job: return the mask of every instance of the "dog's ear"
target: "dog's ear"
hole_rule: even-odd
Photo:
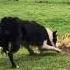
[[[57,35],[57,31],[53,31],[53,35]]]
[[[53,38],[57,38],[57,31],[53,31]]]

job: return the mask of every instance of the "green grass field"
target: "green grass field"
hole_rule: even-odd
[[[65,34],[66,33],[70,33],[70,0],[21,0],[17,1],[11,0],[0,0],[0,18],[4,17],[5,16],[17,16],[23,19],[28,20],[34,20],[38,22],[43,25],[43,26],[48,27],[53,30],[57,30],[58,32],[58,37],[61,38],[61,36]],[[11,69],[10,67],[11,65],[9,60],[7,56],[6,58],[4,54],[3,57],[1,54],[0,56],[0,70],[70,70],[70,55],[56,54],[48,54],[45,56],[39,56],[41,55],[35,56],[28,56],[28,53],[26,49],[21,49],[23,50],[19,50],[18,54],[17,52],[16,55],[14,57],[17,64],[19,64],[20,68],[18,69]],[[43,1],[43,3],[40,3],[40,1]]]

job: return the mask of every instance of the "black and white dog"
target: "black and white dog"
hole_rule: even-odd
[[[47,29],[43,26],[34,21],[27,21],[20,19],[16,17],[5,17],[1,19],[0,26],[0,45],[3,49],[3,52],[7,53],[11,62],[13,68],[17,67],[13,60],[13,53],[17,52],[19,50],[21,42],[22,43],[23,42],[24,47],[28,50],[30,54],[34,54],[34,52],[31,47],[34,46],[38,46],[38,47],[41,53],[43,50],[49,50],[47,49],[52,50],[59,52],[61,52],[61,50],[57,48],[56,49],[56,44],[57,38],[56,31],[52,32],[51,30],[47,28]]]

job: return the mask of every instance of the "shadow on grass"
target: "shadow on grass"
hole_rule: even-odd
[[[60,1],[51,1],[53,2],[49,1],[35,1],[35,3],[42,3],[53,4],[70,4],[70,1],[65,1],[67,2],[62,1],[58,2]]]
[[[51,52],[50,53],[46,53],[40,54],[31,55],[27,54],[28,55],[21,54],[23,55],[18,55],[19,57],[15,60],[17,61],[21,60],[21,61],[25,62],[23,61],[32,61],[39,60],[45,57],[52,56],[57,56],[61,53],[56,53],[52,52],[54,53]]]
[[[18,63],[21,68],[19,70],[27,65],[28,67],[31,63],[31,65],[34,64],[36,63],[34,62],[39,62],[39,60],[44,58],[45,56],[47,58],[49,56],[58,56],[60,54],[56,53],[47,53],[43,54],[37,54],[33,55],[25,54],[27,55],[21,54],[15,54],[14,56],[14,60],[17,65],[18,65]],[[1,70],[5,70],[3,69],[10,70],[11,68],[11,64],[8,58],[8,56],[0,58],[0,66]]]

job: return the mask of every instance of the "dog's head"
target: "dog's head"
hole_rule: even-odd
[[[46,28],[48,36],[48,40],[47,41],[48,45],[52,46],[56,46],[57,38],[57,31],[52,31],[48,28]]]

